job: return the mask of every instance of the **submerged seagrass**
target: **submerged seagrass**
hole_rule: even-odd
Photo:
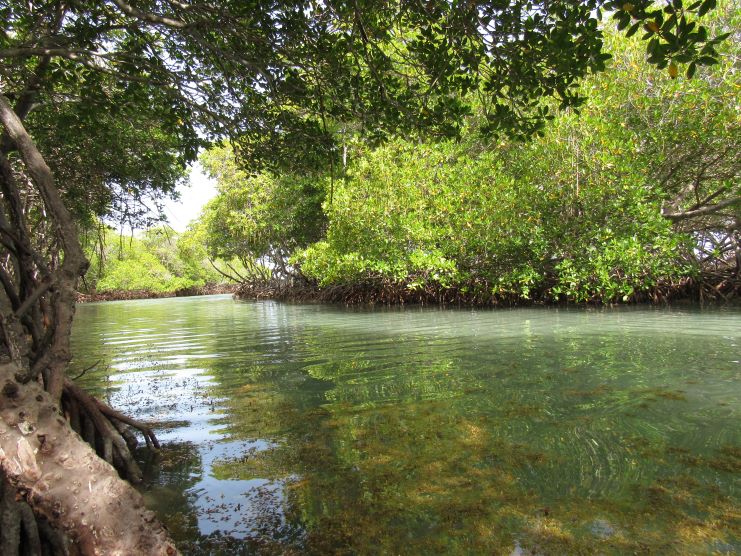
[[[87,388],[108,396],[114,406],[158,424],[165,448],[161,461],[151,462],[145,495],[185,552],[258,550],[263,553],[570,553],[680,552],[697,554],[732,553],[741,551],[741,430],[741,310],[629,308],[611,309],[521,309],[509,310],[371,309],[235,301],[223,296],[81,305],[74,335],[75,367],[81,369],[101,358],[101,363],[81,379]]]

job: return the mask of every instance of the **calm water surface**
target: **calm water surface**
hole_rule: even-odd
[[[73,340],[74,371],[101,362],[79,381],[120,409],[155,424],[165,448],[159,460],[145,462],[149,479],[144,494],[187,554],[291,553],[398,554],[737,554],[741,546],[741,310],[655,309],[650,308],[471,310],[415,308],[374,310],[264,302],[234,302],[228,295],[80,305]]]

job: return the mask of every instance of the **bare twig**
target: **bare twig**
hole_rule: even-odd
[[[96,361],[96,362],[89,366],[85,368],[77,375],[70,380],[74,380],[73,381],[77,380],[86,374],[86,373],[94,368],[99,364],[101,360],[100,359]]]

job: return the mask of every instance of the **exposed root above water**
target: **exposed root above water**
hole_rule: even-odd
[[[41,554],[48,554],[53,556],[73,554],[76,552],[67,537],[52,527],[46,519],[35,515],[30,505],[23,500],[18,498],[16,489],[7,482],[0,470],[0,554],[11,556],[22,554],[36,555]]]
[[[539,289],[533,288],[528,298],[512,293],[497,291],[492,284],[481,282],[445,287],[433,283],[419,285],[379,278],[358,282],[321,287],[308,284],[285,286],[266,284],[242,284],[236,290],[234,296],[239,299],[272,299],[282,301],[332,303],[340,303],[350,305],[399,305],[410,304],[433,305],[494,306],[529,305],[535,303],[554,304],[574,302],[565,296],[554,297],[547,284],[542,285]],[[741,299],[741,277],[731,272],[704,275],[700,278],[687,278],[664,282],[644,291],[637,291],[626,299],[606,299],[596,296],[581,302],[597,304],[607,304],[619,301],[623,303],[652,303],[657,304],[686,301],[694,302],[731,303]]]
[[[107,462],[115,467],[124,478],[135,484],[142,482],[142,473],[132,453],[139,443],[133,431],[141,432],[148,447],[152,450],[159,450],[160,446],[152,430],[146,425],[119,412],[88,394],[70,380],[65,379],[62,401],[63,411],[73,430],[95,449],[97,454]]]
[[[21,503],[9,505],[8,529],[4,525],[2,554],[17,554],[25,546],[35,546],[47,523],[67,537],[79,554],[177,554],[176,549],[153,513],[145,508],[141,494],[121,479],[116,471],[105,459],[121,469],[131,481],[141,480],[141,471],[131,455],[132,436],[125,428],[133,426],[144,434],[153,447],[157,446],[155,437],[147,427],[123,416],[94,399],[69,381],[64,382],[62,411],[36,381],[22,383],[15,380],[19,368],[11,363],[0,365],[0,438],[4,439],[0,453],[0,474],[10,488],[4,491],[3,500]],[[95,451],[70,426],[74,420],[83,436],[93,441]],[[36,517],[37,535],[23,503],[29,505]],[[17,529],[25,536],[19,541]],[[95,452],[105,454],[102,460]]]
[[[87,292],[89,293],[78,292],[77,297],[77,303],[130,300],[141,299],[153,299],[175,297],[183,297],[234,293],[237,288],[237,284],[219,284],[200,287],[193,287],[167,292],[155,292],[143,290],[121,290],[102,292]]]

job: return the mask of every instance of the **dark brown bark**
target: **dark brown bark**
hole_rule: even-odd
[[[0,483],[0,554],[7,556],[18,556],[21,539],[21,515],[15,500],[15,489],[8,483],[4,481]]]
[[[111,464],[113,463],[113,452],[114,446],[125,467],[125,476],[134,483],[141,483],[142,475],[140,470],[129,450],[128,445],[121,434],[101,411],[103,404],[94,399],[69,380],[65,380],[64,389],[85,412],[87,421],[100,436],[102,447],[102,456],[105,461]],[[150,436],[154,436],[148,428],[146,429]],[[94,446],[94,437],[92,443],[87,439]]]
[[[37,524],[36,518],[30,506],[24,502],[18,502],[23,530],[23,538],[25,542],[26,550],[29,554],[36,555],[42,553],[42,546],[39,528]]]

